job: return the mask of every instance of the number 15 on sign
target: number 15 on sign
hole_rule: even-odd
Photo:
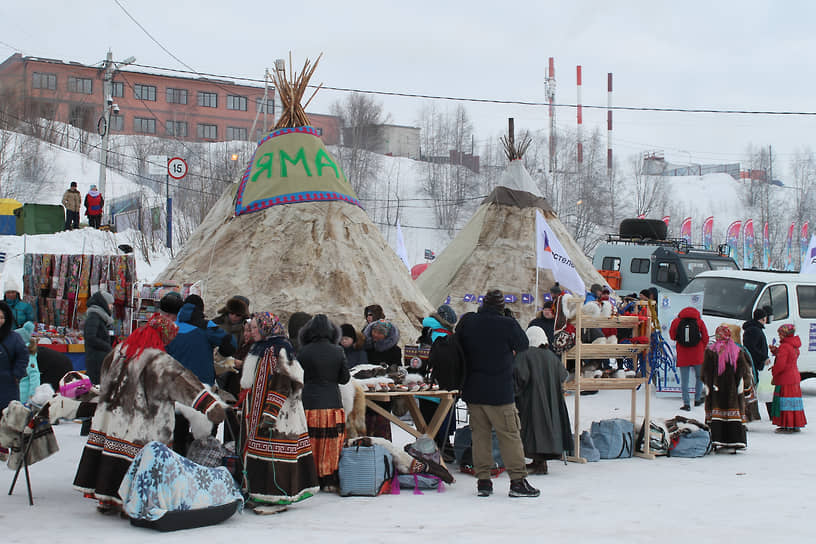
[[[171,178],[178,180],[184,178],[186,175],[188,170],[188,166],[185,160],[179,157],[173,157],[168,162],[168,173]]]

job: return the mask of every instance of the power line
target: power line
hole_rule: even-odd
[[[714,108],[658,107],[648,106],[616,106],[584,104],[581,106],[586,109],[653,112],[686,113],[731,114],[785,116],[816,116],[816,111],[745,109],[728,108],[724,109]],[[321,89],[343,92],[435,100],[476,103],[511,105],[537,107],[550,106],[549,102],[516,100],[512,99],[497,99],[426,94],[341,87],[323,85]],[[222,74],[204,73],[193,70],[188,71],[140,64],[131,64],[139,67],[181,73],[193,74],[201,76],[222,78],[240,81],[263,83],[263,79],[252,78]],[[554,103],[553,107],[570,108],[577,109],[578,103]],[[312,88],[317,88],[317,85],[308,85]]]

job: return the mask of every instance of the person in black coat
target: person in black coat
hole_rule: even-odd
[[[478,478],[477,489],[478,496],[489,496],[493,489],[489,474],[493,464],[492,445],[492,430],[496,432],[502,458],[511,481],[509,496],[520,497],[535,497],[541,493],[526,481],[527,472],[520,432],[519,414],[515,402],[514,358],[517,353],[527,350],[529,346],[529,339],[516,320],[504,316],[504,294],[499,290],[491,290],[485,295],[483,304],[476,313],[470,313],[463,315],[455,329],[463,350],[465,359],[465,378],[463,388],[463,398],[468,406],[472,436],[472,451],[475,474]]]
[[[112,311],[114,300],[112,294],[99,290],[88,299],[86,318],[84,326],[85,358],[86,372],[93,384],[99,384],[102,365],[103,360],[112,349],[111,328],[113,322]]]
[[[21,337],[13,330],[14,320],[11,309],[4,301],[0,301],[0,411],[6,408],[11,401],[19,399],[19,392],[18,381],[27,375],[26,371],[29,359],[29,352]]]
[[[299,344],[298,359],[304,371],[304,384],[302,397],[321,490],[329,492],[337,492],[339,484],[338,472],[339,458],[345,436],[345,417],[338,385],[347,383],[350,377],[343,348],[338,345],[341,334],[340,330],[325,314],[317,314],[304,324],[299,332]]]
[[[754,311],[752,320],[746,321],[743,325],[743,344],[751,356],[756,372],[762,371],[769,358],[769,351],[766,337],[764,331],[764,327],[767,322],[767,314],[763,309],[759,308]]]
[[[535,318],[529,322],[528,327],[536,326],[541,328],[546,334],[548,342],[548,347],[552,345],[553,340],[555,317],[553,309],[553,302],[549,300],[544,302],[543,306],[541,311],[537,313]]]

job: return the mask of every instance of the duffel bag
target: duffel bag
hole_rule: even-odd
[[[695,458],[704,456],[712,450],[712,443],[710,433],[702,428],[688,433],[682,433],[670,451],[670,456],[675,457]]]
[[[591,424],[590,434],[593,442],[600,454],[601,459],[629,458],[633,456],[634,436],[634,425],[629,421],[624,419],[617,418],[598,421]]]
[[[390,489],[390,483],[394,473],[391,453],[381,446],[377,445],[368,446],[354,445],[342,449],[338,470],[340,483],[340,496],[375,496]]]

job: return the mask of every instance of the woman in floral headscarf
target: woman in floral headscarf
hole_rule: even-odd
[[[246,477],[245,483],[250,500],[248,506],[261,508],[265,505],[287,505],[310,497],[318,491],[318,477],[309,437],[306,417],[302,401],[304,373],[298,361],[292,358],[293,348],[286,335],[286,330],[278,317],[268,312],[255,313],[250,317],[248,333],[253,343],[244,362],[240,388],[245,391],[242,455]]]
[[[99,500],[99,512],[118,511],[122,503],[118,490],[132,460],[146,443],[156,440],[168,445],[172,440],[175,402],[186,404],[205,414],[212,423],[220,423],[224,418],[225,412],[218,400],[193,374],[165,352],[165,347],[176,335],[178,328],[168,317],[157,313],[114,349],[102,362],[100,393],[88,440],[82,454],[73,485],[87,497]]]
[[[797,364],[801,340],[795,334],[795,328],[793,324],[783,324],[777,329],[780,340],[780,347],[772,347],[775,359],[772,369],[773,381],[775,388],[771,411],[772,423],[778,426],[776,432],[783,433],[790,433],[799,432],[807,423],[803,408],[800,380],[800,375]]]
[[[716,328],[714,343],[705,350],[702,372],[702,380],[708,389],[705,405],[705,422],[710,426],[712,442],[715,448],[727,448],[734,452],[747,446],[744,386],[751,383],[751,370],[749,362],[740,348],[732,339],[729,325],[722,324]]]

